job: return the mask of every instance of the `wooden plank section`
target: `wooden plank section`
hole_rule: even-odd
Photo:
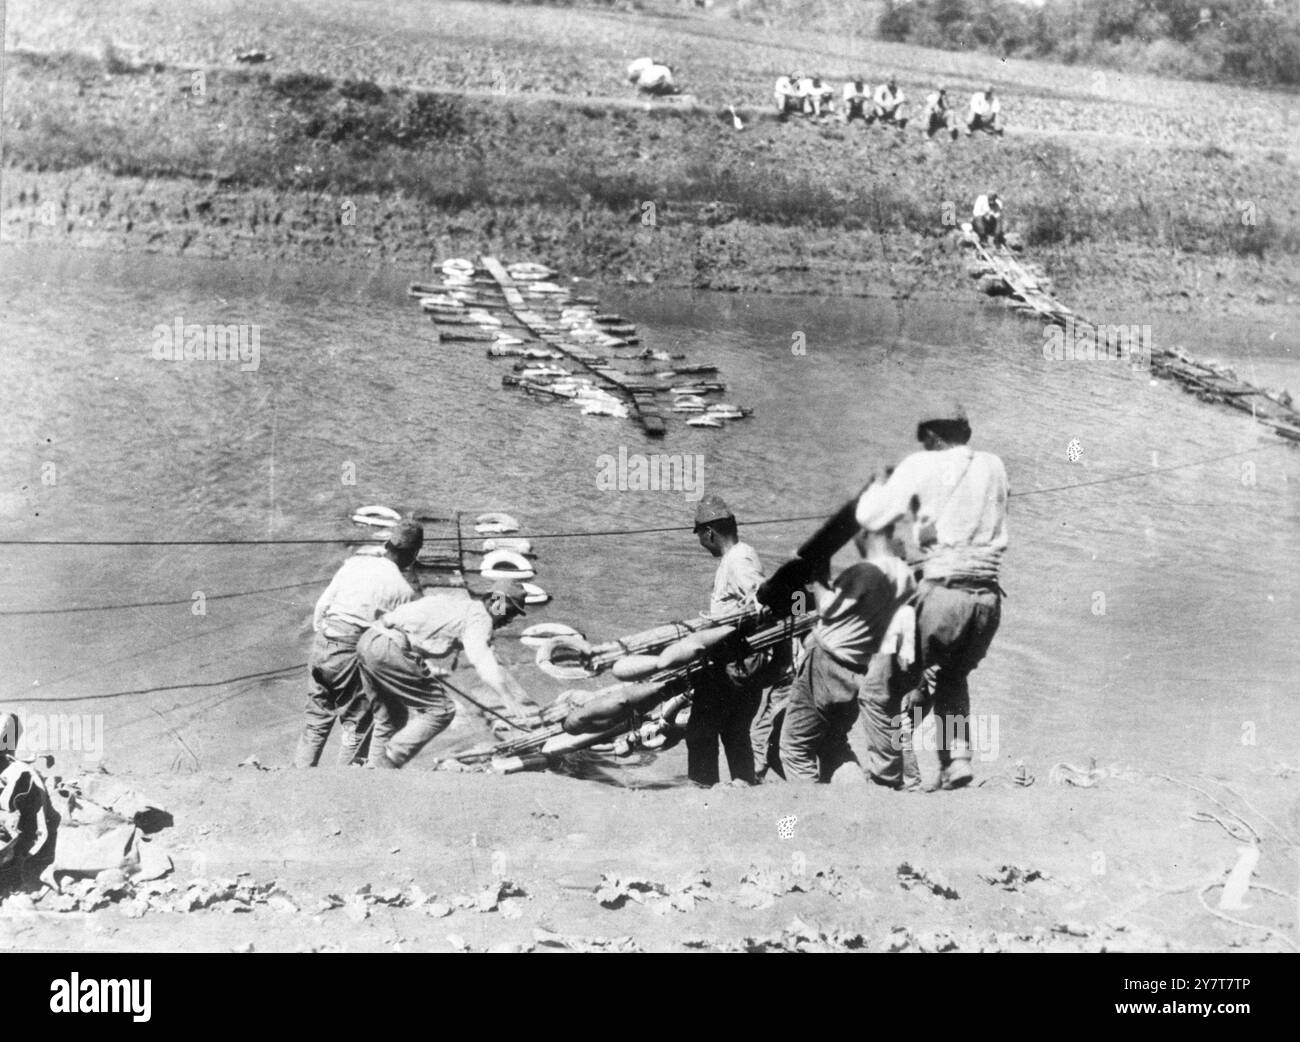
[[[495,281],[515,322],[534,337],[555,350],[596,379],[614,390],[627,404],[630,412],[648,436],[661,437],[666,433],[665,423],[654,396],[636,393],[616,371],[602,365],[596,356],[567,341],[559,330],[538,313],[530,308],[503,265],[495,257],[483,256],[479,262]]]
[[[1201,363],[1177,349],[1157,349],[1152,344],[1150,364],[1152,374],[1176,381],[1203,400],[1216,402],[1251,414],[1254,419],[1283,438],[1300,443],[1300,413],[1286,391],[1271,391],[1243,381],[1230,369]],[[975,251],[989,273],[983,277],[999,279],[1010,293],[1014,310],[1034,314],[1063,327],[1071,319],[1075,329],[1092,334],[1096,343],[1101,343],[1097,326],[1078,316],[1049,293],[1037,277],[1024,267],[1006,247],[994,251],[975,241]]]

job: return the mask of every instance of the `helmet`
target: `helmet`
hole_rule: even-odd
[[[702,526],[716,520],[730,519],[734,521],[734,514],[722,498],[715,494],[709,494],[702,499],[697,508],[695,516],[694,527],[697,530]]]

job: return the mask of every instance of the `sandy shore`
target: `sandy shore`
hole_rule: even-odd
[[[243,770],[186,776],[122,778],[173,812],[177,825],[157,836],[177,861],[174,883],[235,878],[275,889],[295,907],[255,902],[234,916],[228,902],[187,913],[150,911],[132,919],[117,905],[91,913],[8,909],[0,918],[0,946],[75,949],[438,951],[552,947],[544,934],[556,933],[629,950],[729,950],[794,948],[797,918],[826,947],[850,950],[1063,951],[1287,950],[1277,937],[1212,917],[1199,905],[1197,893],[1225,875],[1235,848],[1215,824],[1193,823],[1187,815],[1210,804],[1181,784],[1121,770],[1088,789],[1052,785],[1043,777],[1026,789],[990,775],[982,787],[935,798],[840,786],[630,790],[550,775],[498,777],[434,772]],[[1284,931],[1295,912],[1285,899],[1258,892],[1248,918]],[[1242,792],[1262,813],[1284,817],[1283,790],[1262,775],[1256,788]],[[1267,847],[1258,876],[1287,880],[1295,867]],[[503,881],[513,884],[492,908],[462,907]],[[620,900],[606,889],[615,878],[638,895]],[[777,821],[794,817],[793,837],[780,838]],[[1196,783],[1232,801],[1212,780]]]

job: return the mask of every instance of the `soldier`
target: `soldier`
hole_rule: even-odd
[[[1003,127],[1000,118],[1000,100],[995,96],[994,87],[990,85],[983,91],[974,92],[971,97],[966,133],[969,137],[975,130],[983,130],[1001,137],[1003,133]]]
[[[855,119],[862,119],[865,123],[869,123],[866,105],[871,100],[867,83],[860,75],[856,79],[846,83],[843,88],[843,108],[841,112],[841,119],[846,124]]]
[[[494,631],[525,615],[525,592],[518,580],[502,579],[494,583],[485,601],[461,591],[433,591],[382,616],[363,636],[357,646],[362,683],[374,713],[374,731],[368,758],[369,767],[389,769],[401,767],[450,724],[456,711],[442,679],[450,674],[461,650],[482,679],[512,711],[521,715],[537,707],[516,681],[501,668],[490,646]]]
[[[1001,246],[1005,242],[1002,221],[1003,205],[998,193],[988,193],[977,198],[972,209],[972,228],[982,243],[992,242]]]
[[[802,104],[797,85],[801,78],[798,74],[794,73],[787,76],[781,76],[776,81],[774,91],[776,110],[780,119],[784,121],[789,115],[800,113],[802,109]]]
[[[1005,466],[999,456],[967,447],[972,430],[958,409],[946,417],[921,421],[916,434],[925,449],[906,456],[885,482],[866,489],[859,501],[855,519],[868,532],[882,532],[910,513],[917,518],[917,541],[922,553],[922,578],[917,595],[917,655],[922,674],[920,693],[923,727],[932,728],[940,742],[938,767],[946,770],[942,779],[922,773],[926,788],[956,788],[970,783],[973,777],[968,729],[970,706],[968,676],[984,657],[999,626],[1002,592],[999,582],[1000,563],[1007,546],[1006,515],[1008,488]]]
[[[862,774],[853,768],[835,777],[842,767],[858,768],[860,762],[849,741],[865,702],[869,740],[866,767],[875,782],[894,788],[901,784],[901,762],[894,773],[891,755],[878,759],[876,752],[892,753],[889,729],[896,721],[898,709],[891,704],[890,683],[894,651],[884,643],[895,616],[913,594],[916,585],[908,566],[893,552],[891,530],[856,536],[855,543],[866,559],[843,570],[832,583],[829,579],[829,561],[823,561],[812,587],[820,617],[806,644],[806,653],[797,670],[787,706],[780,742],[781,759],[787,780],[809,782],[860,779]],[[883,720],[884,734],[874,735],[870,724]]]
[[[903,130],[908,121],[902,114],[902,106],[906,98],[892,75],[887,83],[880,86],[875,93],[872,120],[894,125]]]
[[[928,96],[924,113],[927,137],[933,138],[936,133],[947,132],[952,140],[956,140],[959,134],[958,117],[949,103],[946,89],[940,86]]]
[[[423,527],[411,520],[397,521],[390,531],[381,556],[354,556],[345,562],[316,603],[313,619],[315,635],[309,659],[309,687],[304,728],[299,739],[294,762],[296,767],[316,767],[336,718],[341,722],[342,739],[337,762],[344,767],[359,759],[372,722],[358,670],[357,645],[362,634],[378,616],[418,597],[402,573],[411,567],[423,543]]]
[[[733,782],[756,783],[755,751],[750,732],[763,696],[767,657],[761,655],[749,660],[709,670],[709,678],[698,686],[685,734],[688,756],[688,777],[698,785],[711,786],[719,781],[718,745],[721,741]],[[713,616],[756,604],[755,592],[763,580],[762,566],[754,548],[739,539],[736,520],[730,508],[718,495],[705,495],[696,509],[694,529],[701,546],[718,561],[708,613]]]

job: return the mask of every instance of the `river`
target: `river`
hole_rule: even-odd
[[[1250,421],[1113,362],[1045,361],[1039,324],[1000,310],[926,301],[747,296],[595,286],[604,307],[637,322],[646,344],[719,364],[729,400],[754,408],[755,417],[720,430],[690,429],[673,417],[663,443],[650,443],[629,423],[537,401],[499,386],[507,361],[486,359],[480,345],[440,345],[405,289],[425,271],[210,261],[6,246],[1,253],[6,377],[0,392],[7,437],[0,494],[0,539],[322,539],[348,537],[353,508],[373,502],[443,513],[509,510],[530,534],[689,525],[700,490],[599,490],[602,457],[641,453],[700,455],[705,489],[724,495],[770,569],[799,543],[812,524],[747,525],[746,521],[828,513],[879,468],[914,450],[915,420],[958,399],[969,413],[976,446],[1002,455],[1013,487],[1002,631],[972,682],[975,711],[997,719],[997,772],[1021,758],[1042,771],[1058,760],[1112,762],[1234,775],[1300,759],[1300,731],[1290,714],[1300,678],[1300,471],[1296,454]],[[273,544],[253,546],[5,546],[0,554],[0,606],[5,612],[160,601],[176,603],[101,611],[0,616],[5,651],[4,702],[30,711],[102,714],[107,764],[187,770],[255,750],[266,763],[287,761],[301,708],[302,678],[220,685],[224,679],[295,664],[305,659],[310,605],[346,551],[336,545]],[[565,621],[602,640],[704,608],[714,566],[688,532],[537,540],[540,582],[555,599],[528,619]],[[1193,323],[1152,315],[1153,336],[1300,392],[1300,335],[1258,323]],[[157,329],[179,321],[257,326],[259,363],[156,361]],[[560,685],[523,663],[521,680],[548,698]],[[177,685],[176,690],[87,701],[92,696]],[[502,656],[526,663],[526,649],[507,638]],[[220,595],[301,583],[302,587],[228,599]]]

